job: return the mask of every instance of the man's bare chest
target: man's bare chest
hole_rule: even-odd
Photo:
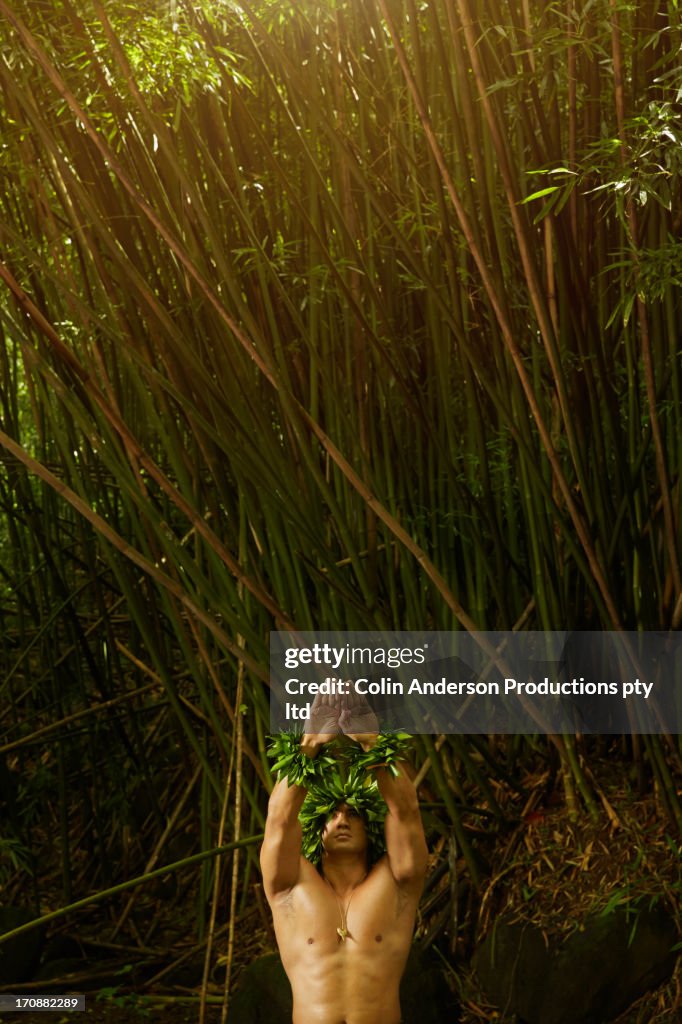
[[[414,923],[415,901],[391,880],[379,879],[373,884],[358,888],[347,899],[339,898],[322,880],[320,885],[312,884],[298,886],[282,896],[273,910],[275,927],[279,938],[296,936],[296,944],[305,943],[315,947],[343,944],[361,945],[364,949],[388,949],[383,944],[393,945],[394,941],[404,935],[411,935]]]

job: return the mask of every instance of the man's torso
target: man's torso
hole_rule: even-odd
[[[283,964],[291,983],[294,1001],[294,1024],[400,1024],[399,985],[410,947],[419,897],[419,887],[400,886],[395,882],[385,857],[374,866],[365,880],[354,890],[347,906],[346,925],[347,937],[342,939],[337,930],[342,926],[346,905],[340,904],[330,886],[307,861],[302,860],[299,882],[290,890],[277,896],[272,902],[274,924]]]

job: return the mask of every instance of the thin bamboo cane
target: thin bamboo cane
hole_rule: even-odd
[[[166,840],[171,833],[193,791],[200,774],[201,766],[198,766],[168,819],[164,830],[157,842],[145,866],[144,874],[152,870],[158,859]],[[133,895],[127,902],[116,923],[111,935],[111,941],[115,941],[117,936],[133,908],[135,900]]]
[[[194,865],[231,851],[236,847],[232,842],[185,858],[95,893],[36,918],[0,935],[0,945],[35,928],[66,916],[73,912],[106,900],[150,881],[188,866]],[[263,834],[241,839],[238,844],[242,847],[252,845],[262,842]]]

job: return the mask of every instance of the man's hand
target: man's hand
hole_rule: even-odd
[[[317,693],[311,707],[311,713],[301,745],[303,750],[308,753],[317,753],[321,745],[327,743],[340,733],[341,729],[339,722],[341,712],[340,697],[335,694],[330,695]]]
[[[339,725],[344,734],[361,745],[364,750],[368,750],[373,746],[379,731],[379,721],[364,695],[357,693],[353,685],[351,684],[349,693],[341,696],[342,709],[339,719]]]

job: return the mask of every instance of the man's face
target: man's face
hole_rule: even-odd
[[[364,854],[367,849],[367,838],[364,820],[360,814],[346,803],[341,803],[334,811],[327,821],[322,833],[322,843],[324,851],[328,853],[342,852]]]

